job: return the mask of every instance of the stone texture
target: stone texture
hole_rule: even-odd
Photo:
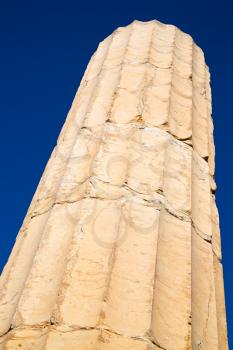
[[[0,350],[77,350],[192,350],[228,350],[227,340],[219,222],[215,199],[213,125],[211,115],[210,75],[201,50],[188,35],[171,25],[165,25],[155,21],[145,23],[135,21],[127,27],[118,29],[101,43],[90,61],[54,150],[44,172],[0,281]]]

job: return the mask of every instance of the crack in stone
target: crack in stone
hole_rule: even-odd
[[[220,264],[222,264],[222,258],[220,258],[214,250],[212,246],[212,251],[214,255]]]
[[[191,220],[192,227],[194,228],[195,232],[195,234],[205,241],[210,244],[212,244],[212,237],[208,236],[210,237],[206,238],[203,236],[207,236],[207,235],[200,231],[200,229],[196,227],[195,222],[194,224],[193,220]]]

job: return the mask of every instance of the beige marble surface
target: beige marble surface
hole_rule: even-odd
[[[126,27],[118,29],[101,43],[90,61],[56,145],[39,184],[0,280],[0,350],[176,350],[228,350],[218,213],[215,202],[213,123],[211,113],[210,75],[201,50],[188,35],[171,25],[165,25],[157,21],[143,22],[135,21]]]

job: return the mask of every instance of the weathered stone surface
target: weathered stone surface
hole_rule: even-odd
[[[126,27],[118,29],[101,43],[90,61],[54,150],[39,184],[9,259],[1,276],[0,285],[0,350],[133,350],[228,350],[227,339],[219,221],[215,200],[213,123],[211,113],[210,75],[201,49],[193,42],[192,38],[175,27],[154,21],[144,23],[136,21]]]

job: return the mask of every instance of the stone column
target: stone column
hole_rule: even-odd
[[[228,350],[218,214],[215,199],[213,125],[211,115],[211,99],[209,70],[205,63],[203,52],[188,35],[171,25],[165,25],[156,21],[142,22],[135,21],[127,27],[119,28],[102,42],[90,61],[56,145],[37,189],[0,280],[0,350],[7,350],[150,350]]]

